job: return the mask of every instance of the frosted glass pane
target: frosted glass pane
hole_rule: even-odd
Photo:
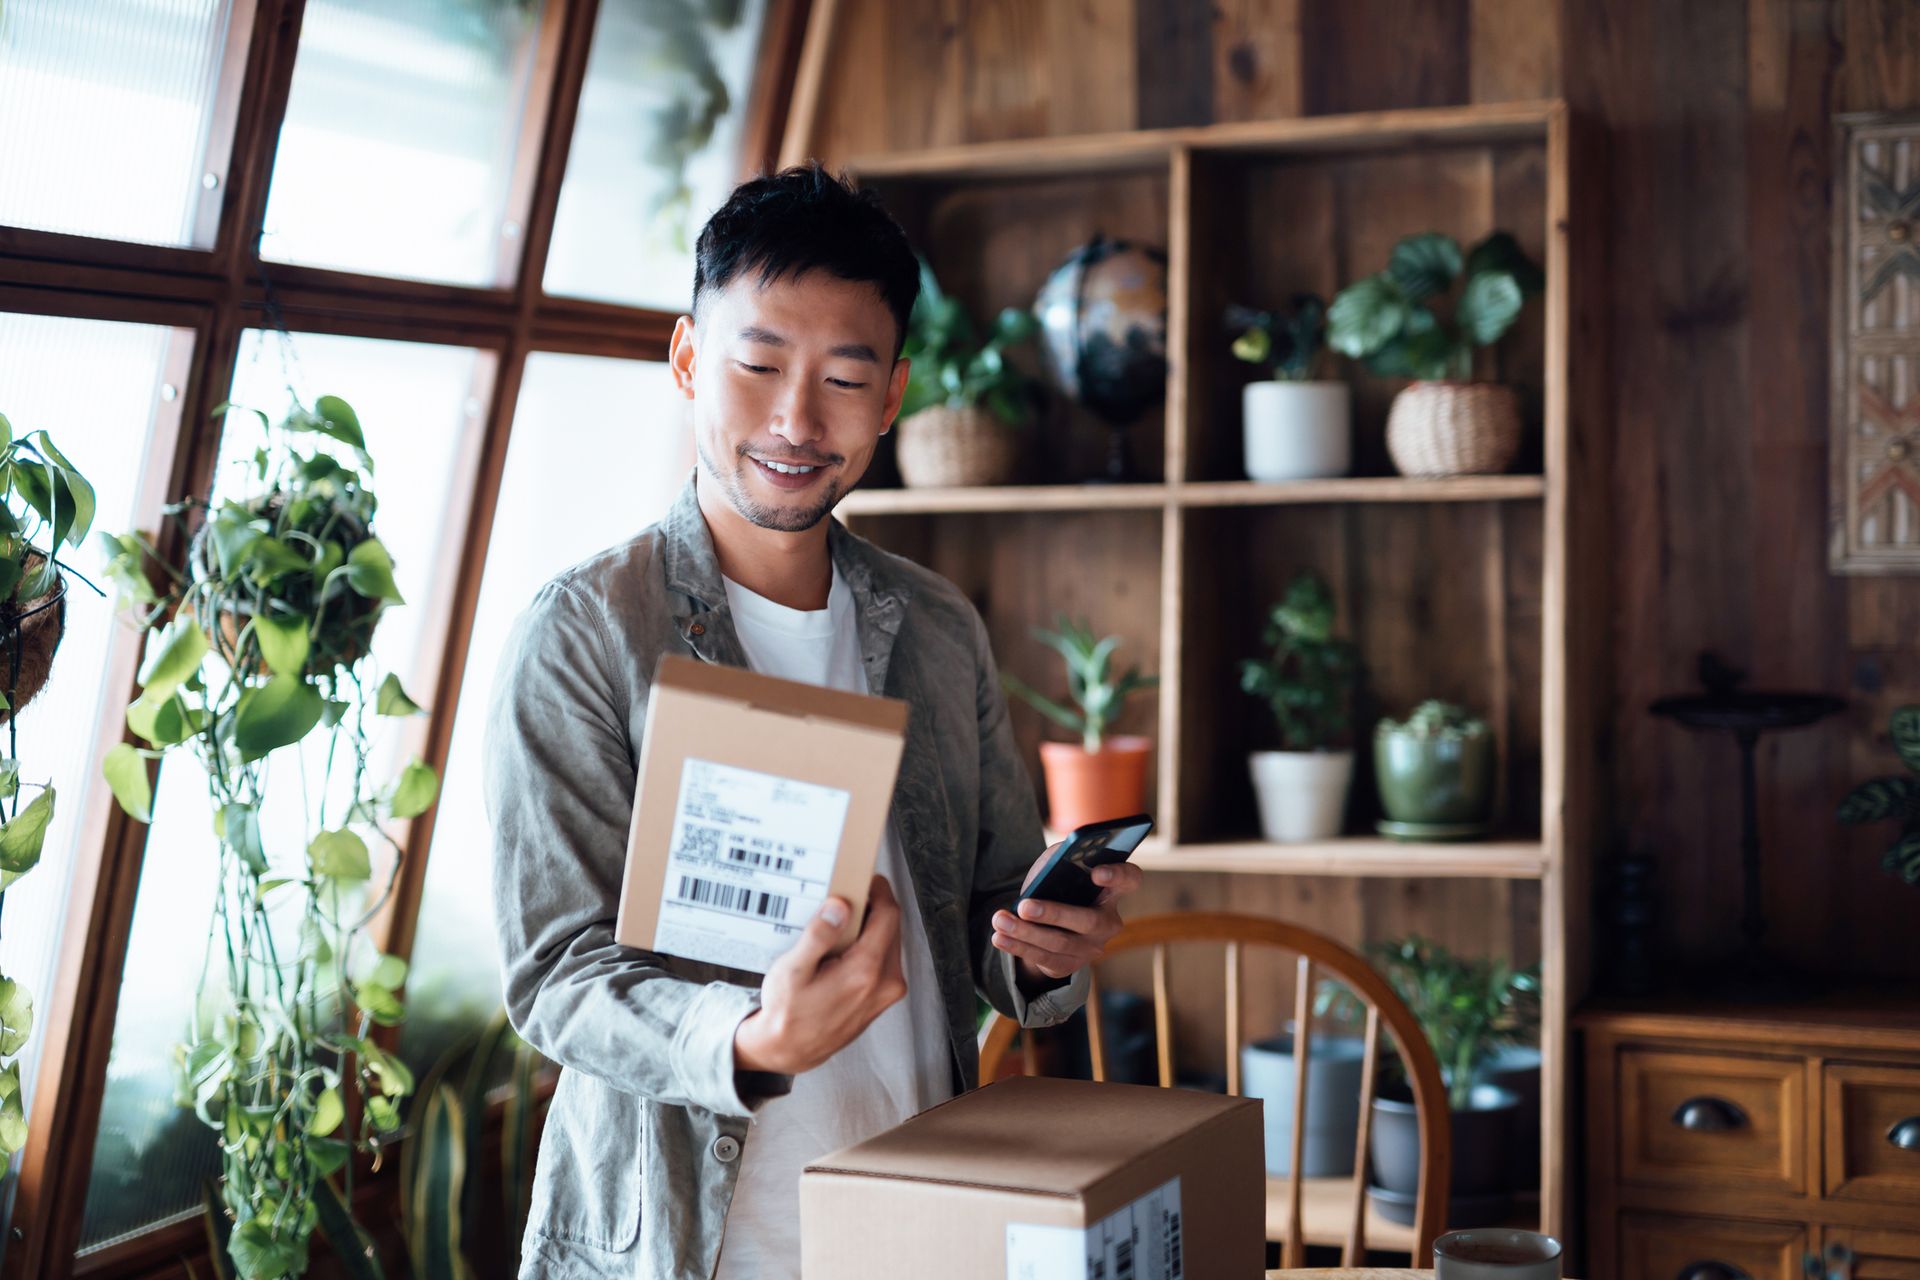
[[[664,515],[694,465],[691,439],[666,365],[593,357],[535,353],[525,369],[470,643],[450,755],[434,829],[409,980],[410,1012],[401,1051],[420,1070],[461,1034],[484,1022],[502,1003],[491,909],[491,839],[483,804],[481,750],[487,702],[508,631],[539,586],[562,569],[626,539]],[[608,413],[613,405],[629,407],[624,414]]]
[[[82,1250],[103,1245],[198,1207],[200,1177],[218,1171],[213,1135],[174,1103],[174,1049],[189,1025],[217,881],[217,856],[204,773],[183,753],[162,767],[132,927],[82,1234]],[[459,453],[477,433],[493,359],[472,349],[306,334],[294,336],[289,354],[278,337],[251,330],[243,336],[232,398],[278,419],[288,407],[287,381],[300,385],[309,404],[320,394],[339,394],[356,408],[375,464],[376,529],[392,553],[396,583],[407,603],[384,616],[374,636],[374,657],[423,700],[428,696],[417,675],[428,657],[420,651],[422,628],[436,596],[452,586],[439,561],[459,532],[446,521]],[[303,774],[319,800],[325,759],[317,734],[302,746],[299,760],[274,759],[260,826],[270,858],[296,866],[312,829],[299,786]],[[238,490],[262,431],[252,415],[235,414],[223,432],[215,496]],[[370,765],[376,778],[395,775],[402,758],[391,731],[376,735],[390,749]],[[327,812],[338,819],[349,788],[325,788]],[[208,983],[213,997],[220,993],[224,965],[216,965]],[[333,782],[349,781],[337,767]],[[303,450],[324,442],[302,440]]]
[[[195,211],[209,166],[224,172],[226,156],[206,157],[205,149],[229,18],[230,0],[5,0],[0,9],[0,224],[156,244],[192,244]]]
[[[690,304],[693,237],[738,179],[740,134],[764,22],[765,0],[601,0],[543,282],[547,293],[681,311]]]
[[[66,628],[45,688],[18,716],[17,749],[25,780],[53,783],[56,809],[38,866],[6,892],[0,946],[0,970],[25,984],[44,1020],[84,819],[109,802],[98,766],[108,745],[119,740],[117,714],[127,690],[110,687],[104,673],[135,644],[132,633],[114,623],[110,601],[70,578]],[[137,523],[137,499],[170,344],[190,342],[189,335],[153,326],[0,313],[0,408],[20,434],[43,428],[94,486],[98,503],[94,527],[119,531]],[[37,1026],[21,1056],[30,1112],[46,1032]],[[100,581],[99,558],[90,542],[59,556],[91,580]],[[0,751],[7,748],[6,732],[0,729]]]
[[[308,0],[266,213],[260,252],[269,260],[383,275],[478,285],[495,284],[503,246],[514,247],[519,229],[505,227],[508,189],[526,96],[541,0]]]

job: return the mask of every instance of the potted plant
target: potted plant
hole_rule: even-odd
[[[1228,325],[1239,332],[1230,349],[1237,358],[1270,369],[1270,379],[1251,382],[1243,390],[1243,456],[1245,472],[1251,480],[1266,482],[1346,475],[1351,465],[1350,422],[1350,387],[1343,381],[1314,378],[1323,361],[1326,306],[1318,295],[1295,295],[1286,311],[1270,312],[1236,306],[1228,309]]]
[[[961,487],[1003,483],[1013,478],[1020,462],[1023,431],[1032,422],[1036,382],[1006,358],[1007,349],[1031,338],[1038,328],[1032,314],[1012,307],[1001,310],[985,342],[979,341],[961,302],[944,293],[924,258],[921,263],[921,288],[910,317],[903,355],[912,362],[896,429],[896,455],[903,482],[910,487]]]
[[[248,465],[248,492],[215,505],[194,499],[167,508],[192,536],[177,564],[142,534],[107,538],[111,574],[128,589],[137,622],[150,633],[140,695],[128,709],[127,724],[146,747],[123,742],[108,753],[103,770],[119,805],[137,821],[151,820],[150,761],[189,751],[204,770],[220,873],[202,1000],[180,1053],[182,1098],[217,1136],[222,1154],[221,1198],[230,1221],[229,1252],[238,1274],[253,1280],[305,1272],[310,1235],[318,1221],[350,1225],[354,1150],[371,1151],[396,1137],[412,1074],[371,1033],[401,1021],[405,961],[375,951],[362,931],[392,885],[377,887],[369,841],[388,846],[396,875],[401,850],[383,824],[417,817],[434,802],[438,784],[433,769],[413,759],[387,784],[373,774],[373,718],[421,714],[391,673],[378,680],[369,655],[372,635],[386,609],[401,603],[387,549],[377,536],[371,460],[352,407],[329,395],[272,426],[256,411],[265,438]],[[305,793],[266,815],[270,764],[274,788]]]
[[[1840,822],[1852,824],[1898,819],[1901,826],[1882,858],[1881,866],[1887,873],[1901,877],[1908,885],[1920,885],[1920,779],[1912,775],[1920,773],[1920,706],[1905,705],[1893,710],[1889,720],[1889,734],[1893,747],[1910,774],[1876,778],[1859,784],[1841,802],[1837,815]]]
[[[1002,675],[1003,686],[1052,720],[1080,736],[1079,743],[1041,742],[1040,747],[1051,828],[1064,833],[1087,823],[1131,815],[1142,808],[1150,743],[1145,737],[1112,735],[1107,731],[1133,693],[1156,686],[1158,677],[1141,674],[1136,665],[1117,677],[1113,674],[1113,655],[1121,641],[1118,636],[1095,637],[1089,625],[1072,621],[1062,614],[1056,630],[1034,629],[1035,637],[1059,653],[1065,663],[1071,708],[1052,700],[1010,674]]]
[[[1386,718],[1377,724],[1373,746],[1378,788],[1386,819],[1378,825],[1383,834],[1412,840],[1458,839],[1486,832],[1494,794],[1495,756],[1492,736],[1484,720],[1444,701],[1430,700],[1419,705],[1402,723]]]
[[[14,726],[14,716],[44,688],[64,630],[66,578],[58,556],[61,546],[78,547],[92,524],[95,506],[94,488],[42,430],[16,437],[9,419],[0,414],[0,721]],[[37,865],[54,811],[57,793],[52,783],[24,780],[20,760],[11,745],[0,767],[0,893]],[[0,1166],[25,1145],[27,1130],[18,1059],[30,1036],[34,1014],[31,994],[21,981],[0,973]],[[37,793],[23,806],[22,788]]]
[[[1452,1169],[1446,1222],[1453,1227],[1485,1225],[1503,1217],[1515,1186],[1517,1136],[1523,1133],[1516,1093],[1481,1081],[1480,1076],[1501,1046],[1531,1039],[1538,1031],[1540,985],[1537,966],[1517,970],[1504,960],[1462,958],[1420,936],[1368,946],[1369,956],[1416,1018],[1439,1060],[1448,1091],[1452,1140]],[[1394,1222],[1412,1223],[1415,1210],[1420,1146],[1417,1112],[1404,1081],[1385,1084],[1374,1100],[1369,1150],[1372,1178],[1370,1193],[1383,1216]]]
[[[1305,1178],[1351,1175],[1355,1158],[1365,1045],[1354,1029],[1363,1016],[1363,1007],[1340,983],[1322,979],[1315,992],[1314,1009],[1322,1024],[1315,1027],[1307,1052],[1306,1118],[1302,1165]],[[1265,1100],[1266,1168],[1274,1176],[1287,1176],[1291,1169],[1295,1078],[1294,1037],[1297,1030],[1290,1021],[1285,1034],[1241,1047],[1243,1094]]]
[[[1458,241],[1437,232],[1411,236],[1396,243],[1386,270],[1349,286],[1336,297],[1329,313],[1329,341],[1336,350],[1360,360],[1376,375],[1415,379],[1397,395],[1389,412],[1387,443],[1396,467],[1405,475],[1437,476],[1502,472],[1511,464],[1521,442],[1518,397],[1511,387],[1472,381],[1474,349],[1495,344],[1517,320],[1525,297],[1542,289],[1545,277],[1508,232],[1494,232],[1464,256]],[[1434,309],[1458,283],[1461,287],[1445,318]]]
[[[1251,753],[1250,766],[1264,838],[1277,842],[1325,839],[1340,833],[1353,771],[1353,753],[1348,743],[1350,705],[1359,662],[1352,643],[1333,636],[1335,609],[1329,588],[1313,573],[1302,573],[1291,582],[1282,600],[1272,608],[1264,636],[1270,655],[1241,663],[1241,689],[1267,702],[1278,728],[1281,749]]]

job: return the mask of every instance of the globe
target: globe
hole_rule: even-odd
[[[1128,426],[1164,397],[1167,368],[1167,259],[1164,250],[1098,236],[1072,253],[1048,278],[1036,297],[1033,310],[1040,323],[1042,358],[1049,381],[1114,428]]]

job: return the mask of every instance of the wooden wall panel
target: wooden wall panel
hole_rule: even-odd
[[[1854,703],[1846,716],[1762,748],[1763,816],[1773,940],[1795,960],[1829,973],[1920,975],[1912,924],[1920,899],[1877,870],[1884,832],[1845,832],[1831,821],[1832,807],[1853,781],[1895,768],[1883,726],[1892,706],[1920,699],[1920,579],[1834,578],[1824,570],[1829,118],[1834,111],[1920,109],[1920,8],[1898,0],[1215,0],[1208,27],[1172,24],[1152,67],[1202,67],[1213,121],[1561,95],[1606,133],[1611,295],[1606,324],[1614,402],[1609,474],[1575,481],[1607,484],[1613,517],[1605,572],[1613,577],[1611,717],[1592,731],[1609,749],[1612,845],[1656,858],[1664,947],[1679,962],[1720,954],[1736,939],[1737,770],[1732,746],[1649,718],[1650,698],[1694,687],[1696,653],[1714,647],[1764,685],[1837,691]],[[947,68],[984,48],[973,26],[1000,22],[990,6],[954,0],[845,0],[851,39],[836,58],[820,152],[831,157],[872,148],[873,121],[885,119],[894,148],[1010,135],[1030,126],[1036,110],[1011,88],[1004,117]],[[1006,55],[1046,66],[1047,131],[1069,133],[1160,123],[1165,100],[1198,101],[1199,71],[1184,88],[1148,83],[1138,37],[1159,7],[1146,0],[1048,0],[1050,36]],[[1291,205],[1249,201],[1273,192],[1222,184],[1196,235],[1200,274],[1234,262],[1225,244],[1259,227],[1280,246],[1324,217],[1349,217],[1353,192],[1326,192],[1326,204],[1296,185]],[[1237,460],[1237,386],[1224,374],[1195,381],[1193,473],[1212,476]],[[1527,188],[1520,154],[1496,160],[1474,222],[1531,223],[1510,201]],[[916,28],[966,52],[914,60],[897,41]],[[1382,886],[1347,886],[1363,919],[1386,925]],[[1376,265],[1358,253],[1314,268],[1332,284]],[[1261,267],[1247,285],[1292,286]],[[1276,902],[1297,915],[1305,906],[1275,886]],[[1208,303],[1194,316],[1203,354]],[[1531,363],[1515,348],[1502,364]]]

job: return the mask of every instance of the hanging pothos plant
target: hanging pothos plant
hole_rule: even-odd
[[[411,760],[391,782],[372,778],[369,715],[403,717],[422,713],[390,673],[373,686],[370,639],[386,609],[401,603],[387,549],[376,534],[373,465],[352,407],[329,395],[273,424],[257,415],[266,438],[247,466],[247,496],[168,508],[190,533],[185,563],[167,564],[154,542],[136,533],[109,538],[110,572],[153,635],[128,725],[148,746],[122,744],[109,752],[104,772],[122,808],[137,820],[150,821],[149,762],[187,749],[205,770],[221,878],[199,1002],[180,1056],[181,1098],[217,1135],[223,1155],[223,1199],[232,1220],[227,1246],[239,1274],[257,1280],[302,1273],[317,1222],[334,1234],[351,1199],[351,1152],[375,1150],[401,1126],[400,1102],[414,1085],[407,1067],[369,1038],[375,1027],[400,1023],[404,961],[378,952],[361,936],[397,874],[400,849],[380,824],[419,816],[435,801],[439,780],[428,765]],[[298,775],[305,820],[297,845],[262,817],[272,762],[277,795]],[[376,886],[369,841],[390,846],[394,869]],[[327,1180],[344,1169],[345,1195]]]
[[[65,624],[65,572],[74,572],[57,559],[60,546],[78,547],[90,528],[96,507],[93,487],[41,430],[16,438],[9,420],[0,414],[0,719],[8,725],[8,745],[0,766],[0,905],[6,889],[38,863],[57,797],[52,784],[23,780],[14,716],[44,687]],[[33,1003],[27,988],[16,979],[0,973],[0,1166],[25,1144],[27,1133],[18,1059],[33,1026]],[[34,798],[22,807],[21,788],[35,790]]]

